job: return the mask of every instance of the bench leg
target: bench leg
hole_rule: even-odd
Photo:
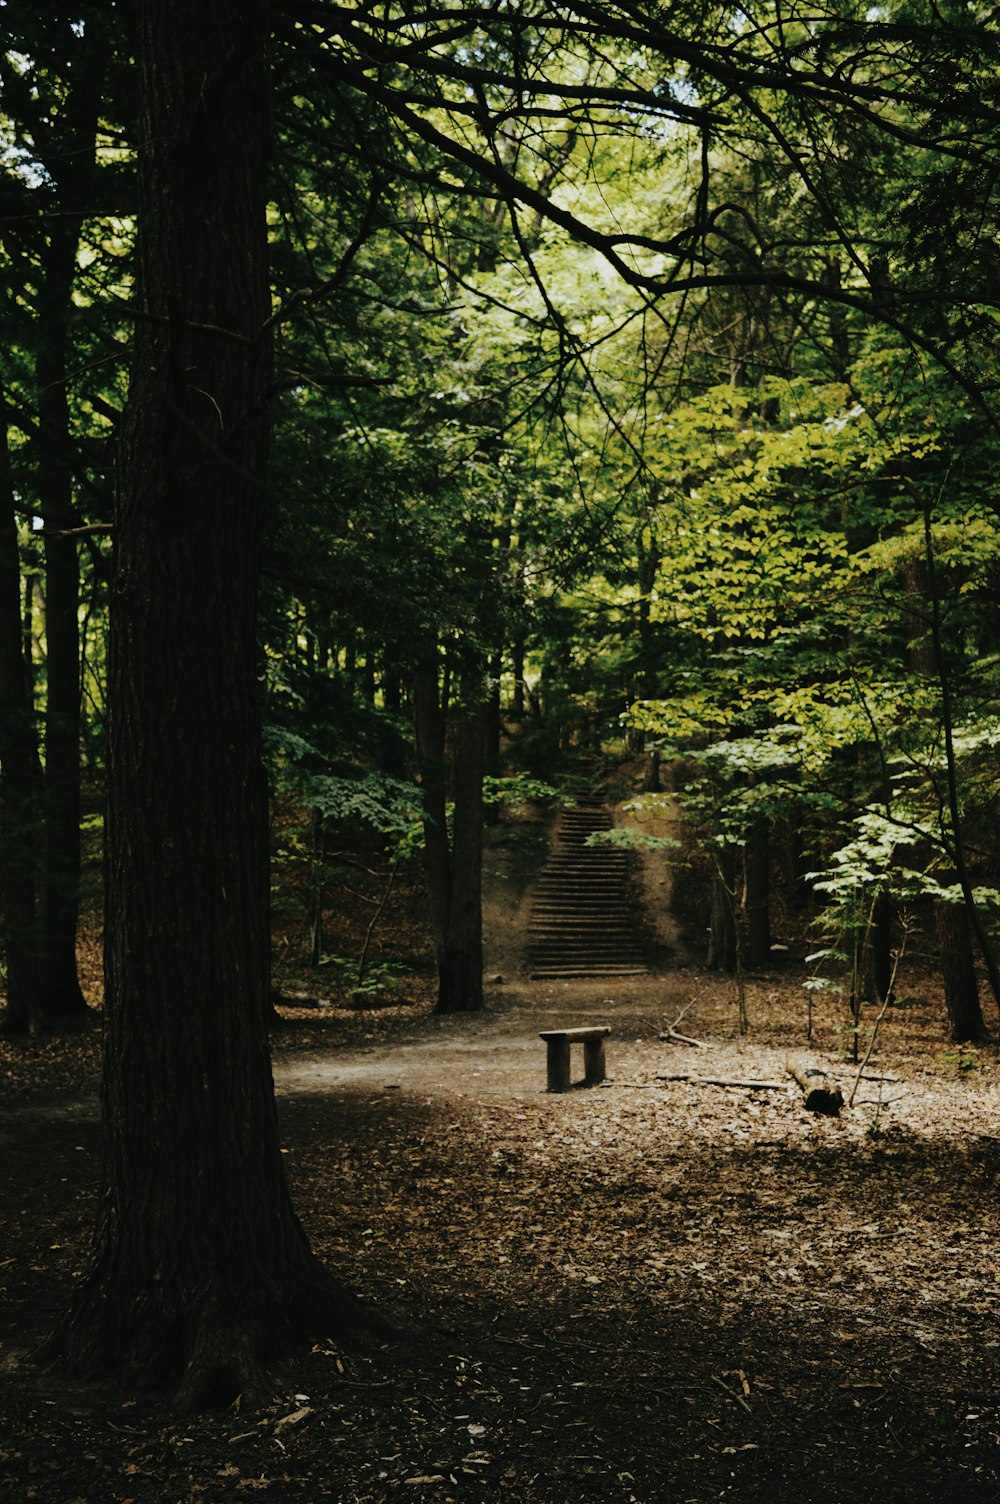
[[[584,1041],[585,1080],[587,1084],[597,1084],[604,1081],[606,1077],[606,1066],[605,1043],[603,1038]]]
[[[569,1089],[570,1081],[570,1042],[565,1039],[551,1039],[546,1041],[547,1047],[547,1091],[552,1092],[563,1092]]]

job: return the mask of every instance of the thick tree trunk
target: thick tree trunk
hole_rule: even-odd
[[[32,703],[23,655],[19,561],[14,491],[10,471],[4,396],[0,389],[0,903],[4,918],[4,942],[7,970],[7,1005],[0,1025],[5,1033],[34,1032],[40,1027],[42,1014],[39,967],[37,913],[37,863],[40,846],[42,777]]]
[[[266,791],[260,753],[256,601],[270,372],[265,228],[268,6],[224,0],[164,6],[144,0],[138,26],[143,92],[141,123],[140,309],[134,367],[121,447],[114,586],[111,601],[107,859],[106,1018],[103,1100],[106,1138],[103,1185],[92,1261],[54,1344],[75,1369],[121,1372],[152,1381],[181,1378],[181,1402],[193,1404],[253,1394],[262,1387],[260,1363],[272,1339],[290,1324],[324,1331],[358,1321],[356,1303],[322,1274],[292,1209],[283,1169],[264,1020],[269,976]]]
[[[982,1041],[987,1036],[981,1010],[971,931],[964,904],[937,903],[934,907],[936,929],[940,948],[942,975],[952,1039],[959,1042]]]

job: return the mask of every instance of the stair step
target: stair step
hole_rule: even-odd
[[[532,969],[530,974],[533,979],[572,979],[592,977],[627,977],[647,974],[648,969],[644,966],[627,966],[615,967],[594,965],[581,967],[560,968],[540,967]]]
[[[529,923],[531,976],[558,979],[593,976],[608,977],[643,975],[647,969],[634,928],[634,918],[629,899],[629,865],[627,853],[604,844],[587,845],[590,835],[613,828],[611,813],[599,799],[583,796],[575,806],[562,812],[547,862],[535,885]]]

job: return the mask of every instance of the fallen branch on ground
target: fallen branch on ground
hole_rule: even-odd
[[[733,1390],[720,1377],[712,1376],[712,1382],[717,1385],[730,1400],[741,1408],[748,1414],[752,1414],[752,1408],[744,1397]]]
[[[655,1079],[659,1081],[669,1081],[688,1082],[692,1084],[707,1085],[752,1090],[777,1090],[784,1089],[787,1083],[783,1081],[753,1080],[748,1079],[707,1077],[685,1073],[673,1073],[671,1074],[658,1074]]]
[[[661,1041],[682,1043],[693,1047],[704,1048],[709,1047],[702,1041],[678,1032],[678,1027],[692,1005],[690,1001],[682,1009],[672,1022],[658,1036]]]
[[[670,1025],[666,1026],[666,1034],[672,1034],[676,1031],[678,1026],[682,1021],[692,1005],[692,1002],[688,1002],[681,1010]]]

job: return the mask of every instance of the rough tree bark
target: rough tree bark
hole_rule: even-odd
[[[356,1301],[324,1274],[292,1209],[282,1163],[264,1018],[269,972],[266,792],[260,753],[256,603],[270,372],[270,303],[266,267],[265,182],[268,133],[267,3],[203,0],[166,6],[144,0],[137,21],[142,94],[140,129],[140,287],[134,367],[122,437],[109,652],[108,872],[103,1182],[92,1259],[51,1346],[74,1370],[124,1374],[141,1382],[179,1382],[179,1402],[194,1405],[253,1395],[265,1388],[262,1365],[272,1340],[290,1328],[355,1330],[364,1320]]]

